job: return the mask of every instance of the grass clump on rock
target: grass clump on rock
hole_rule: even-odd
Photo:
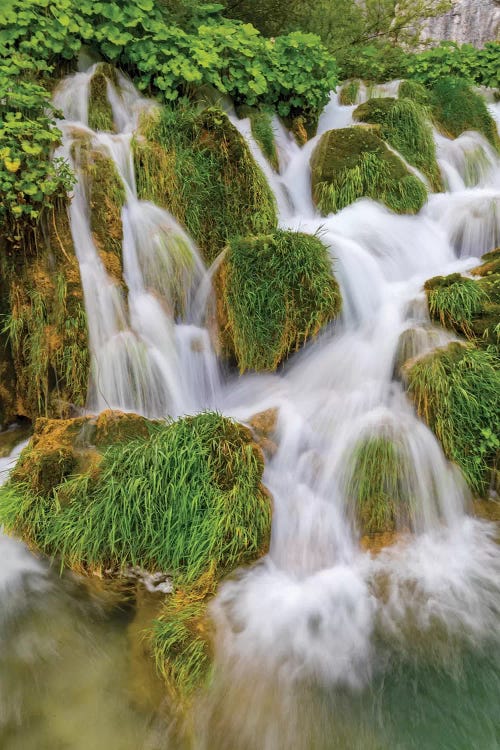
[[[424,85],[416,81],[410,80],[402,80],[398,89],[398,97],[401,99],[408,99],[422,105],[427,106],[430,104],[430,92],[426,89]]]
[[[339,103],[344,106],[357,104],[356,103],[360,87],[360,80],[353,80],[345,83],[341,88],[339,94]]]
[[[218,308],[223,350],[234,355],[241,371],[248,370],[274,370],[292,351],[296,350],[338,314],[341,304],[339,288],[331,269],[331,259],[326,248],[316,236],[280,230],[271,235],[235,239],[230,242],[218,275],[219,296]]]
[[[445,277],[441,276],[429,279],[424,286],[426,292],[430,315],[432,319],[437,320],[445,327],[453,329],[463,333],[469,337],[473,337],[472,323],[474,316],[480,314],[489,299],[484,289],[477,281],[463,277],[458,272]]]
[[[476,130],[483,134],[490,143],[498,149],[500,145],[500,141],[495,123],[482,96],[476,92],[465,80],[457,78],[442,78],[434,84],[431,91],[432,99],[432,113],[435,124],[446,136],[454,138],[459,136],[463,132],[469,130]]]
[[[442,183],[439,169],[436,159],[436,152],[432,129],[428,117],[427,110],[418,103],[407,98],[397,99],[386,97],[371,99],[357,107],[353,114],[355,120],[380,126],[380,136],[403,156],[407,162],[421,171],[429,180],[433,189],[438,190],[442,189]]]
[[[439,439],[448,458],[460,467],[472,491],[480,496],[486,492],[496,453],[499,447],[498,427],[500,423],[500,373],[497,359],[493,353],[475,348],[472,344],[453,343],[410,364],[405,373],[409,392],[418,412]]]
[[[116,82],[116,71],[111,65],[99,65],[91,78],[89,86],[88,117],[88,124],[91,129],[97,131],[115,131],[112,107],[108,98],[108,75],[110,85]]]
[[[130,565],[171,574],[175,592],[166,601],[158,619],[151,627],[150,641],[154,657],[173,694],[183,699],[204,682],[210,668],[210,635],[206,607],[221,578],[242,564],[251,563],[267,552],[270,537],[271,501],[261,482],[264,458],[249,429],[215,413],[205,413],[171,422],[151,422],[136,415],[105,412],[96,419],[87,417],[71,420],[38,420],[33,439],[21,457],[8,485],[0,490],[0,521],[7,529],[76,570],[118,571]]]
[[[347,501],[352,504],[358,528],[362,534],[372,534],[393,531],[407,526],[411,517],[411,508],[410,485],[408,478],[407,458],[402,447],[396,440],[384,435],[371,435],[357,442],[348,464],[348,480],[346,488]]]
[[[206,261],[212,263],[231,237],[272,231],[278,226],[275,200],[263,174],[253,158],[244,140],[222,110],[212,107],[200,112],[186,104],[174,109],[162,108],[142,117],[139,134],[134,143],[134,154],[139,198],[150,200],[168,209],[187,230],[199,246]]]
[[[398,213],[417,213],[423,206],[427,198],[427,192],[424,185],[417,177],[410,173],[404,164],[369,127],[350,127],[326,132],[321,138],[311,158],[313,200],[323,215],[339,211],[359,198],[366,197],[385,203],[389,208]]]

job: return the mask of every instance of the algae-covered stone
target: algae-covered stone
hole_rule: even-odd
[[[275,199],[262,172],[254,160],[244,139],[223,111],[212,107],[200,112],[188,106],[174,109],[165,108],[149,113],[142,118],[138,134],[134,142],[134,152],[138,193],[140,198],[150,200],[168,209],[187,230],[199,246],[207,262],[212,262],[225,246],[229,238],[242,234],[252,234],[272,231],[278,226]]]
[[[336,212],[360,198],[367,197],[383,202],[391,209],[399,213],[417,213],[426,202],[427,194],[425,186],[417,177],[410,173],[403,163],[369,127],[350,127],[326,132],[321,138],[311,158],[313,200],[320,211],[325,215],[331,212]]]
[[[296,350],[309,338],[313,337],[338,314],[341,304],[340,292],[332,271],[332,261],[326,248],[318,238],[308,235],[280,230],[271,235],[235,239],[230,242],[216,278],[218,311],[222,350],[228,356],[234,356],[241,370],[274,370],[292,351]]]
[[[405,373],[409,396],[413,401],[418,413],[433,431],[442,444],[445,454],[460,467],[472,491],[477,494],[483,494],[487,491],[496,453],[500,444],[498,430],[500,423],[500,372],[497,358],[491,351],[478,349],[471,344],[452,343],[408,364]]]
[[[417,102],[409,99],[398,99],[384,97],[370,99],[356,108],[353,114],[355,120],[380,126],[380,136],[403,156],[407,162],[421,171],[428,179],[433,189],[438,190],[442,189],[442,181],[436,158],[436,152],[432,128],[430,123],[428,109]]]

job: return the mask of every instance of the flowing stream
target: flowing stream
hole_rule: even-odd
[[[230,118],[245,138],[275,193],[282,227],[319,235],[329,249],[344,301],[341,317],[274,375],[230,375],[217,359],[207,326],[211,279],[192,240],[167,211],[137,198],[131,144],[141,111],[153,107],[120,75],[119,88],[107,83],[117,133],[93,132],[88,126],[88,91],[93,68],[64,80],[56,90],[55,103],[64,113],[62,151],[79,176],[70,210],[71,226],[83,282],[92,364],[88,409],[118,408],[163,418],[215,408],[241,421],[269,408],[278,408],[277,452],[266,464],[264,479],[274,498],[274,517],[270,552],[259,564],[224,583],[210,610],[216,626],[214,687],[197,705],[197,748],[205,750],[439,749],[492,750],[500,747],[500,554],[495,526],[467,515],[472,500],[458,471],[446,460],[435,437],[416,416],[397,375],[400,356],[417,356],[452,340],[451,335],[429,323],[422,286],[428,277],[471,269],[483,253],[500,244],[500,159],[478,133],[466,133],[454,141],[435,135],[446,192],[431,196],[419,216],[398,216],[370,200],[361,200],[326,219],[317,214],[311,200],[309,158],[322,132],[351,124],[353,107],[340,107],[335,94],[321,117],[317,137],[300,149],[278,121],[274,123],[281,170],[274,173],[252,138],[249,121]],[[161,743],[145,712],[123,708],[130,703],[128,676],[119,681],[127,645],[124,625],[103,612],[99,597],[83,595],[73,579],[59,581],[15,540],[0,538],[2,558],[0,635],[4,660],[14,676],[0,678],[0,738],[5,728],[4,750],[66,750],[176,747],[163,733]],[[402,533],[398,543],[375,555],[362,551],[350,496],[356,447],[373,436],[394,439],[404,466],[404,491],[415,509],[412,534]],[[113,160],[127,195],[122,215],[124,285],[108,275],[91,236],[86,180],[74,145],[83,140]],[[91,734],[82,714],[98,715],[95,696],[105,695],[100,722]],[[48,683],[44,702],[27,677],[30,671]],[[59,709],[59,723],[37,713]],[[52,619],[64,634],[50,634]],[[395,95],[397,83],[379,93]],[[87,659],[94,646],[100,659]]]

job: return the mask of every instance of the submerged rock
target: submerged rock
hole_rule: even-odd
[[[416,213],[421,209],[427,198],[427,192],[425,186],[415,175],[411,174],[398,156],[391,151],[372,128],[358,126],[328,131],[322,136],[311,157],[312,183],[312,191],[315,204],[324,215],[338,211],[360,198],[367,197],[383,202],[391,209],[399,213]]]
[[[281,230],[271,235],[233,239],[228,246],[216,277],[217,307],[221,348],[226,356],[235,358],[241,372],[248,370],[274,370],[291,352],[295,351],[338,314],[341,304],[340,290],[332,272],[331,259],[326,248],[317,237]]]

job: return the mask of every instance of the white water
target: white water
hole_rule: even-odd
[[[126,189],[127,201],[123,211],[123,264],[127,293],[107,275],[91,236],[85,181],[80,178],[71,206],[72,231],[81,270],[88,318],[93,371],[88,409],[119,408],[155,416],[178,415],[212,407],[241,420],[270,407],[279,407],[276,455],[267,462],[264,479],[275,500],[271,552],[257,567],[224,584],[211,609],[216,623],[216,665],[235,690],[253,674],[253,707],[267,699],[266,685],[277,683],[278,702],[291,686],[304,683],[359,689],[370,681],[377,662],[375,635],[380,629],[403,648],[411,649],[415,630],[428,646],[437,628],[473,644],[498,628],[500,610],[500,555],[490,525],[465,516],[470,499],[461,476],[446,459],[432,433],[417,418],[393,372],[402,339],[414,357],[450,340],[450,335],[430,325],[421,291],[423,282],[433,275],[464,271],[477,264],[479,256],[500,243],[500,171],[498,159],[478,134],[466,134],[453,142],[436,135],[440,166],[449,192],[432,196],[419,216],[398,216],[370,200],[361,200],[334,216],[319,217],[311,201],[309,160],[317,138],[300,149],[278,123],[274,124],[282,172],[274,174],[251,136],[248,121],[235,121],[276,194],[281,226],[319,235],[329,248],[344,300],[341,318],[275,375],[225,376],[219,367],[203,318],[210,282],[194,244],[168,212],[136,198],[130,142],[139,111],[150,106],[120,77],[121,94],[108,86],[117,133],[93,133],[87,126],[87,96],[91,70],[66,80],[56,92],[56,105],[65,112],[63,153],[68,157],[75,134],[86,133],[94,147],[112,158]],[[351,456],[359,442],[378,434],[395,440],[407,467],[404,482],[416,510],[409,524],[414,534],[375,558],[360,550],[349,488],[352,479]],[[319,132],[352,124],[352,107],[340,107],[334,96],[320,119]],[[271,750],[282,746],[271,729],[258,747]],[[179,305],[179,286],[171,287],[172,276],[182,279]]]

